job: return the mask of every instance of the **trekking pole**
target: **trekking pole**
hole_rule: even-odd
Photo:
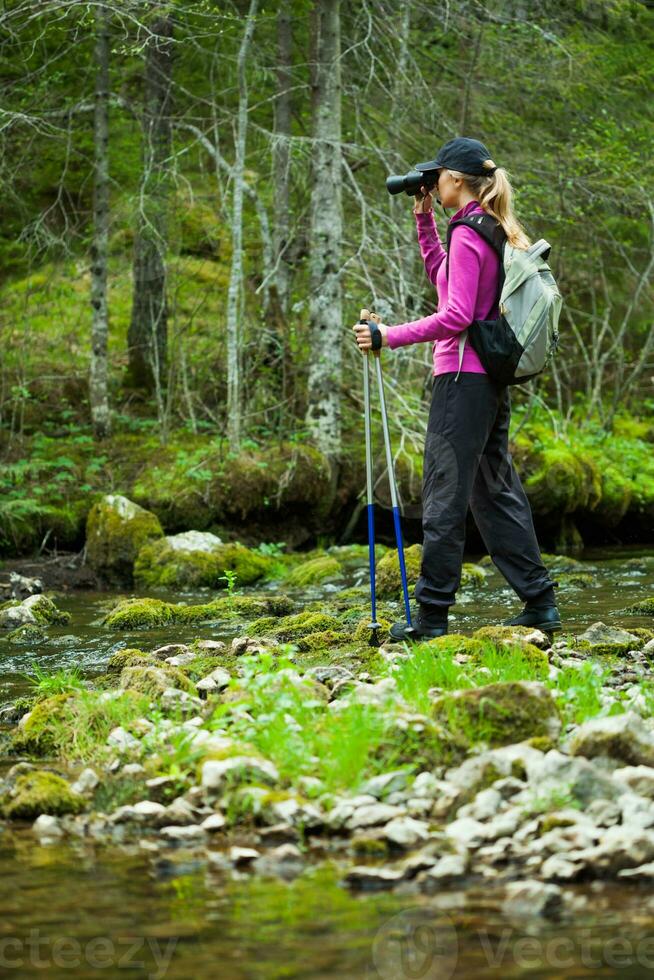
[[[383,382],[381,359],[377,350],[375,358],[375,366],[377,378],[388,474],[396,541],[406,617],[408,626],[412,626],[405,561],[398,499],[390,437]],[[381,323],[381,318],[374,313],[368,318]]]
[[[377,631],[380,627],[376,613],[376,581],[373,479],[372,445],[371,436],[371,415],[369,365],[369,360],[366,352],[364,352],[363,361],[364,426],[365,436],[367,503],[367,512],[369,555],[369,566],[371,601],[370,646],[379,646]],[[360,323],[366,324],[370,316],[369,310],[362,309],[360,315]]]

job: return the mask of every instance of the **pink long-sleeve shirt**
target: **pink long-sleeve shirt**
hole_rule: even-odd
[[[499,274],[499,257],[492,247],[473,230],[465,226],[459,226],[452,234],[450,245],[449,282],[446,272],[446,252],[440,240],[432,212],[416,214],[418,239],[427,275],[437,289],[438,307],[435,313],[418,320],[388,327],[388,346],[393,349],[414,343],[433,341],[434,375],[459,371],[459,335],[476,319],[490,319],[498,316],[497,297]],[[465,344],[461,372],[487,373],[468,340]],[[455,213],[450,220],[484,211],[475,200]]]

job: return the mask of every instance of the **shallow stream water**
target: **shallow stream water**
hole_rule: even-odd
[[[596,883],[574,887],[574,910],[560,921],[523,921],[501,915],[501,893],[490,883],[471,880],[461,891],[450,886],[430,897],[407,888],[393,893],[353,894],[338,885],[344,868],[352,862],[336,855],[290,882],[209,871],[183,850],[170,849],[160,854],[84,842],[39,846],[29,828],[0,831],[0,974],[15,977],[51,976],[207,978],[383,978],[388,980],[470,978],[639,978],[654,975],[654,897],[646,886]],[[76,665],[88,676],[103,672],[109,654],[120,647],[138,646],[144,649],[200,637],[228,638],[239,633],[238,623],[224,630],[211,626],[113,635],[99,626],[97,621],[118,597],[108,593],[82,593],[57,595],[56,603],[73,614],[68,627],[50,629],[48,642],[39,648],[38,662],[45,670]],[[654,551],[624,548],[586,553],[582,558],[596,570],[594,586],[560,588],[559,601],[565,628],[576,632],[599,620],[625,626],[651,625],[651,620],[619,613],[639,596],[654,595]],[[465,632],[506,617],[521,606],[500,575],[494,571],[481,588],[460,596],[450,629]],[[0,705],[28,688],[25,675],[36,658],[31,650],[0,641]],[[330,596],[330,586],[301,592],[306,601]],[[206,601],[206,592],[162,597],[187,602]],[[365,583],[363,570],[346,584]],[[4,770],[13,760],[0,761]]]

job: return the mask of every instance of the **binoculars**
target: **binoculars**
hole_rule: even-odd
[[[386,187],[390,195],[396,195],[404,191],[408,196],[414,196],[420,193],[420,188],[423,186],[430,190],[437,185],[439,170],[423,172],[412,170],[404,175],[397,175],[389,176],[386,181]]]

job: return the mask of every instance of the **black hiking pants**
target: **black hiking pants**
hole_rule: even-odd
[[[424,455],[423,486],[423,529],[424,535],[421,574],[415,589],[415,597],[426,614],[442,615],[454,601],[461,577],[467,511],[469,506],[491,559],[521,599],[526,602],[552,589],[553,583],[543,563],[536,537],[530,506],[508,449],[510,410],[509,388],[495,383],[484,373],[461,372],[457,382],[455,372],[435,376]]]

